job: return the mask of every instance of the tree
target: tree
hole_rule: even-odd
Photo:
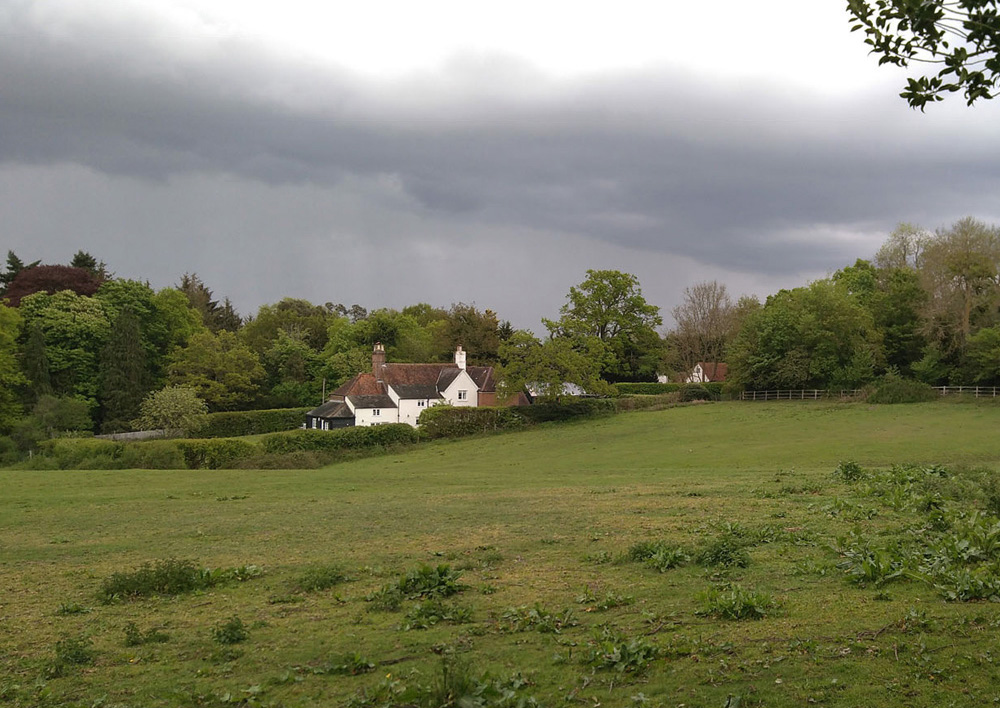
[[[195,273],[184,273],[177,288],[188,297],[190,306],[201,314],[204,325],[212,332],[218,332],[223,330],[234,332],[238,330],[241,324],[242,320],[227,297],[221,306],[214,298],[212,290],[207,287]]]
[[[17,362],[17,340],[21,324],[21,317],[18,311],[0,303],[0,434],[8,433],[21,414],[21,407],[15,395],[15,388],[27,382]]]
[[[314,404],[322,399],[322,360],[318,352],[312,348],[298,336],[292,336],[280,329],[277,338],[265,353],[262,359],[267,378],[266,383],[267,394],[266,403],[267,407],[288,407]]]
[[[52,394],[52,386],[49,365],[44,336],[40,327],[36,324],[31,327],[22,351],[22,368],[26,377],[31,400],[35,401],[43,395]]]
[[[501,345],[499,355],[502,362],[498,372],[500,398],[505,399],[529,387],[535,389],[544,400],[558,400],[563,393],[563,384],[571,382],[591,394],[609,394],[612,388],[600,377],[604,345],[595,337],[572,338],[566,337],[551,338],[542,343],[528,331],[517,331]]]
[[[567,300],[560,310],[561,317],[558,321],[542,320],[553,337],[594,337],[604,345],[606,354],[602,371],[603,378],[614,381],[652,379],[660,353],[661,341],[654,329],[663,323],[658,307],[648,304],[642,295],[638,280],[634,275],[612,270],[587,270],[587,277],[579,286],[571,287]],[[645,362],[645,367],[639,366],[639,362]]]
[[[321,350],[326,344],[328,337],[327,329],[334,317],[325,307],[314,305],[305,299],[285,298],[275,304],[261,306],[255,316],[247,321],[240,332],[241,339],[261,356],[279,339],[279,333],[283,331],[289,336],[301,340],[309,347],[315,350]]]
[[[32,294],[42,292],[52,294],[62,291],[70,291],[85,296],[90,296],[97,292],[102,281],[85,269],[58,265],[39,265],[34,267],[22,269],[12,280],[5,293],[12,306],[18,306],[23,298]]]
[[[769,297],[763,308],[748,315],[732,345],[729,356],[729,379],[736,384],[756,389],[855,388],[873,379],[884,367],[880,333],[869,310],[854,298],[845,287],[831,280],[821,280],[804,287],[781,291]]]
[[[24,321],[25,330],[30,333],[37,326],[44,337],[44,350],[48,363],[52,392],[58,396],[78,396],[95,405],[98,391],[98,357],[110,333],[111,327],[102,304],[94,298],[82,296],[72,291],[65,290],[52,294],[40,292],[27,296],[21,301],[19,309]]]
[[[5,296],[7,288],[20,272],[24,270],[36,267],[41,261],[37,261],[26,265],[12,250],[8,250],[7,259],[6,271],[0,274],[0,297]]]
[[[498,351],[500,344],[498,318],[492,310],[479,311],[474,304],[456,303],[451,307],[437,332],[436,347],[444,359],[450,358],[458,346],[462,346],[468,354],[470,364],[491,365],[497,361]]]
[[[955,223],[950,229],[940,230],[924,248],[920,273],[922,286],[928,296],[923,314],[923,333],[928,343],[927,360],[923,368],[927,375],[934,371],[937,376],[950,378],[950,372],[959,365],[969,338],[980,328],[997,324],[997,307],[1000,302],[1000,229],[988,226],[974,219],[966,218]]]
[[[671,337],[672,349],[680,372],[690,372],[698,362],[724,362],[726,347],[735,335],[736,309],[724,285],[714,281],[697,284],[684,290],[683,301],[672,312],[676,325]]]
[[[917,270],[921,267],[923,252],[928,243],[933,239],[933,235],[918,226],[908,223],[900,223],[883,244],[876,254],[874,259],[876,266],[883,269],[894,268],[911,268]]]
[[[254,399],[264,378],[265,373],[256,354],[238,339],[236,335],[227,331],[220,331],[217,335],[210,332],[197,334],[191,337],[187,347],[175,350],[169,358],[167,369],[169,383],[193,388],[212,410],[233,410],[247,407]]]
[[[853,23],[851,31],[863,30],[872,53],[879,55],[879,63],[907,67],[914,63],[930,65],[935,73],[908,79],[907,87],[900,95],[913,107],[923,110],[927,103],[943,100],[943,94],[961,92],[970,106],[978,100],[994,98],[1000,71],[1000,16],[997,11],[997,0],[962,0],[958,3],[947,0],[848,0],[848,11]]]
[[[150,377],[147,367],[147,358],[144,351],[139,319],[131,309],[125,309],[117,317],[106,345],[102,350],[100,362],[100,386],[99,397],[102,417],[101,428],[104,433],[115,432],[129,429],[132,420],[138,415],[140,404],[148,390]]]
[[[100,280],[106,280],[111,276],[107,269],[107,264],[102,261],[98,261],[95,257],[88,253],[80,250],[74,256],[70,263],[70,267],[82,268],[88,271],[93,275]]]
[[[139,417],[132,423],[135,428],[141,430],[173,430],[187,432],[197,427],[207,414],[207,406],[194,389],[183,386],[170,386],[147,395],[141,403]]]
[[[46,437],[52,437],[59,433],[86,431],[91,430],[93,425],[90,413],[91,407],[87,401],[76,397],[58,397],[44,394],[33,407],[32,415],[46,433]]]

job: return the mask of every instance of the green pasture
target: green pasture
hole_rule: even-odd
[[[976,706],[1000,704],[1000,605],[987,599],[948,602],[935,584],[911,576],[850,583],[837,544],[913,545],[922,524],[958,524],[975,510],[992,510],[992,472],[1000,466],[1000,406],[968,402],[888,406],[785,402],[703,404],[434,444],[308,471],[0,471],[0,707],[311,706],[449,705],[443,675],[477,696],[457,705],[621,706]],[[171,558],[211,569],[240,569],[239,576],[192,592],[103,603],[97,596],[108,577]],[[461,572],[462,591],[438,600],[436,614],[416,611],[427,599],[403,599],[397,611],[376,610],[367,598],[424,564]],[[869,469],[904,463],[948,468],[898,494],[874,483],[848,483],[834,471],[846,459]],[[763,619],[731,620],[712,615],[711,592],[727,597],[741,589],[761,593]],[[658,541],[677,548],[690,560],[663,572],[626,556],[638,543]],[[735,539],[750,561],[744,568],[697,562],[698,553],[721,538]],[[338,565],[347,579],[327,589],[303,589],[304,575]],[[225,623],[237,616],[247,639],[227,645]],[[126,646],[126,630],[133,632],[166,639]],[[975,566],[980,575],[1000,569],[992,559]]]

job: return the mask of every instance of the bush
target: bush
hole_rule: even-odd
[[[186,469],[186,461],[183,453],[175,440],[154,440],[150,441],[123,443],[119,459],[120,467],[127,469]]]
[[[200,438],[212,438],[237,437],[293,430],[300,427],[309,408],[285,408],[279,409],[210,413],[189,432],[189,437]]]
[[[529,422],[536,423],[562,421],[585,417],[591,417],[612,414],[616,412],[616,402],[612,399],[590,398],[565,399],[560,402],[545,402],[519,408],[518,410]]]
[[[301,451],[331,451],[373,448],[416,443],[419,438],[418,431],[407,424],[389,424],[380,426],[364,427],[350,427],[332,431],[308,430],[298,430],[286,433],[274,433],[263,438],[261,443],[265,452],[272,454],[282,454]]]
[[[432,439],[447,437],[458,437],[523,427],[527,421],[518,408],[507,407],[456,407],[439,405],[429,408],[422,412],[419,421],[421,434]]]
[[[679,393],[681,402],[689,402],[703,400],[711,401],[720,399],[720,394],[709,388],[706,384],[694,383],[689,383],[681,386]]]
[[[40,442],[38,448],[39,454],[53,459],[57,468],[62,469],[119,469],[124,466],[121,461],[125,445],[120,442],[89,438],[57,438]]]
[[[890,374],[877,384],[874,389],[867,397],[867,402],[874,404],[892,404],[925,402],[937,400],[940,396],[936,390],[928,384]]]
[[[651,395],[628,395],[616,399],[616,409],[621,412],[629,411],[653,409],[659,410],[676,404],[680,402],[680,396],[679,392],[672,392],[663,394]]]

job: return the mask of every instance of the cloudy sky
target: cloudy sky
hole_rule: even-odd
[[[624,270],[638,275],[648,300],[669,313],[686,286],[717,278],[736,293],[768,294],[819,277],[872,252],[899,221],[934,229],[968,215],[1000,224],[1000,101],[967,108],[960,97],[915,113],[898,96],[906,74],[876,65],[838,0],[546,2],[245,0],[0,0],[0,247],[24,259],[60,264],[81,248],[106,261],[115,273],[167,287],[192,271],[245,314],[286,296],[375,307],[474,302],[521,326],[540,330],[539,317],[553,315],[588,268]]]

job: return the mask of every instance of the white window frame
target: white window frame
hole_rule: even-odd
[[[457,390],[457,401],[468,401],[468,390]]]
[[[373,409],[373,411],[372,415],[375,416],[380,416],[380,409]]]

